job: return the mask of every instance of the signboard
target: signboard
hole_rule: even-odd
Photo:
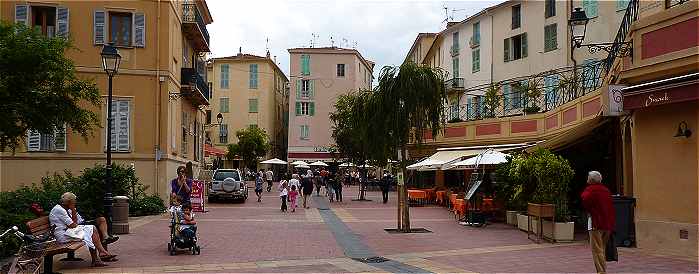
[[[190,201],[192,206],[192,210],[195,212],[204,212],[204,200],[205,184],[203,181],[199,180],[193,180],[192,187],[190,195]]]
[[[608,85],[608,107],[604,113],[605,116],[618,116],[622,115],[624,111],[623,106],[623,94],[621,90],[627,86],[620,85]]]
[[[683,85],[678,85],[667,87],[656,88],[651,91],[646,91],[636,92],[628,94],[624,94],[624,109],[628,110],[644,108],[667,104],[695,100],[699,99],[699,84],[694,83]]]
[[[402,172],[398,172],[397,175],[397,184],[401,186],[405,185],[404,184],[404,177]]]

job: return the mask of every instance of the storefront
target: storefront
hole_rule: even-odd
[[[699,196],[697,136],[698,123],[699,73],[694,72],[680,76],[623,88],[623,107],[630,115],[630,120],[623,126],[625,147],[631,147],[624,152],[626,174],[632,174],[632,183],[627,188],[627,192],[636,198],[635,223],[637,247],[672,254],[697,258],[697,240],[699,209]]]

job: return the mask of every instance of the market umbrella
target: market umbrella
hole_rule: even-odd
[[[344,164],[340,164],[339,167],[351,167],[355,166],[354,164],[350,163],[342,163]]]
[[[276,164],[283,165],[287,164],[287,162],[279,159],[278,158],[275,158],[267,160],[261,162],[261,164]]]
[[[299,165],[294,166],[297,168],[301,168],[310,169],[310,166],[303,164]]]
[[[314,162],[308,165],[311,166],[326,166],[324,167],[328,166],[327,164],[321,161],[318,161]]]
[[[507,161],[507,157],[510,155],[497,151],[488,151],[488,152],[481,154],[459,162],[453,164],[451,168],[462,167],[480,165],[494,165],[508,162]]]
[[[309,164],[303,161],[298,160],[293,162],[290,164],[296,166],[301,165],[307,165]]]

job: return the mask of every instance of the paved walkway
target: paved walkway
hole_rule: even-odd
[[[279,211],[279,199],[275,193],[266,193],[260,204],[251,196],[246,203],[222,203],[208,205],[209,212],[197,214],[201,255],[193,255],[183,252],[171,257],[166,250],[169,239],[168,217],[164,215],[140,218],[131,220],[131,234],[121,236],[121,240],[109,248],[121,258],[106,268],[89,268],[89,262],[67,263],[55,262],[61,272],[109,272],[113,273],[164,272],[395,272],[477,272],[594,272],[589,247],[584,241],[565,244],[535,244],[528,240],[525,233],[507,225],[495,224],[482,228],[472,228],[458,225],[449,212],[443,208],[430,206],[411,208],[411,220],[414,227],[425,227],[433,233],[389,234],[382,229],[395,227],[396,211],[393,192],[387,205],[379,203],[380,193],[370,192],[367,196],[372,202],[351,201],[357,195],[356,188],[345,188],[344,203],[329,203],[320,197],[313,199],[310,210],[299,208],[296,212],[283,213]],[[619,262],[609,263],[609,272],[671,272],[680,273],[697,272],[697,262],[645,254],[641,250],[621,248]],[[379,263],[366,263],[357,259],[368,257],[383,257],[389,261]],[[78,255],[84,258],[90,257],[83,249]]]

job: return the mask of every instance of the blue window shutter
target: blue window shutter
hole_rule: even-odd
[[[15,5],[15,23],[19,24],[23,24],[26,26],[30,25],[29,24],[29,6],[27,5]]]
[[[35,130],[28,130],[27,133],[27,151],[40,151],[41,135],[38,131]]]
[[[106,39],[105,38],[106,26],[105,21],[106,23],[106,15],[105,11],[99,10],[94,11],[93,20],[93,41],[95,45],[100,45],[105,44]]]
[[[137,47],[141,47],[141,48],[145,47],[145,39],[146,35],[145,28],[146,23],[145,21],[145,17],[144,13],[135,13],[134,16],[134,46]]]
[[[68,8],[64,7],[57,7],[56,10],[56,18],[57,22],[56,31],[57,36],[65,38],[68,36],[69,30],[69,12]]]

